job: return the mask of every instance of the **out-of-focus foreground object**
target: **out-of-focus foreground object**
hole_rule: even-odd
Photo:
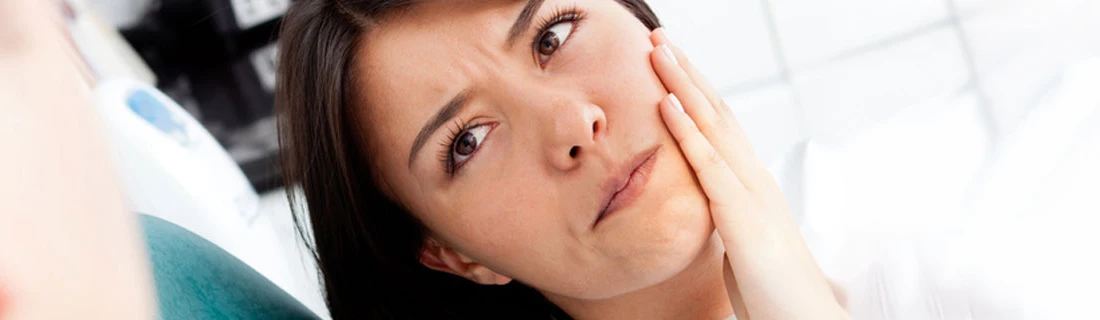
[[[126,41],[114,26],[110,25],[94,11],[89,9],[83,0],[64,0],[69,9],[66,11],[72,15],[67,18],[68,29],[72,36],[73,44],[84,59],[96,79],[111,79],[122,78],[131,79],[150,85],[156,85],[157,77],[149,67]]]
[[[298,299],[304,301],[317,312],[325,311],[312,271],[294,268],[305,261],[293,250],[290,258],[282,244],[296,240],[291,233],[278,234],[272,223],[289,216],[278,215],[260,203],[255,187],[256,178],[233,152],[234,139],[217,136],[218,128],[207,121],[212,113],[202,112],[193,99],[174,91],[172,72],[164,73],[164,68],[178,68],[192,72],[228,72],[217,67],[219,59],[209,60],[209,45],[220,44],[244,50],[241,40],[230,35],[217,41],[213,38],[181,36],[174,31],[190,30],[206,36],[210,23],[226,20],[220,15],[205,20],[202,13],[177,11],[168,9],[190,8],[200,3],[189,1],[162,1],[155,6],[145,1],[128,2],[64,0],[71,8],[67,26],[81,59],[86,62],[94,82],[95,108],[104,123],[112,157],[127,203],[132,211],[161,218],[195,233],[225,250]],[[151,15],[142,21],[151,29],[165,32],[142,33],[140,38],[157,43],[170,43],[174,45],[156,50],[141,46],[136,49],[126,42],[115,27],[104,23],[99,10],[110,3],[133,8],[133,12],[146,12]],[[238,94],[241,88],[204,78],[195,85],[218,87],[211,95]],[[242,31],[235,26],[230,33],[267,34],[264,30]],[[262,24],[270,30],[277,19],[267,15]],[[252,169],[275,165],[258,159]],[[188,65],[183,57],[197,60]],[[236,106],[236,100],[223,102]],[[175,20],[158,20],[168,16]],[[150,69],[159,71],[155,77]],[[166,21],[178,21],[166,26]]]
[[[58,3],[54,1],[0,0],[0,151],[0,291],[5,299],[0,314],[3,319],[149,319],[155,317],[150,272],[139,234],[136,217],[125,208],[108,157],[97,118],[92,110],[88,79],[82,76],[75,53],[62,33],[64,26],[56,14]]]

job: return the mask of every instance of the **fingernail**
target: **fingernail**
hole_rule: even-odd
[[[677,59],[675,55],[671,49],[668,44],[662,44],[659,50],[661,50],[662,54],[666,56],[669,60],[678,65],[679,64]]]
[[[677,111],[684,112],[683,106],[682,105],[680,101],[675,94],[671,93],[669,95],[669,99],[671,104],[673,108],[677,110]]]
[[[668,37],[667,28],[662,26],[659,30],[660,30],[660,36],[664,44],[673,44],[670,38]]]

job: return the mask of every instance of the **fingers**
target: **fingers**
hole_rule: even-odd
[[[705,127],[716,127],[721,119],[717,112],[705,95],[694,83],[690,77],[681,66],[670,46],[664,44],[657,47],[652,54],[652,58],[655,71],[667,89],[674,94],[683,102],[686,111],[695,121],[708,120],[713,123]]]
[[[730,212],[735,206],[734,201],[746,198],[747,191],[738,177],[728,165],[722,156],[699,130],[695,123],[684,111],[683,106],[675,94],[670,94],[660,104],[660,112],[667,126],[686,157],[709,200],[712,212]]]
[[[747,138],[727,107],[714,108],[712,100],[722,104],[721,98],[705,78],[697,72],[694,80],[686,69],[690,64],[685,57],[676,55],[666,41],[653,51],[651,58],[658,76],[669,91],[681,99],[684,109],[699,129],[740,178],[751,178],[743,182],[751,191],[757,183],[753,182],[764,170],[755,155]],[[713,97],[709,98],[700,88],[699,83],[704,87],[709,87]],[[658,29],[653,38],[663,38],[663,32]],[[729,114],[729,116],[721,116],[719,109]]]
[[[732,113],[717,90],[713,86],[694,66],[679,48],[674,46],[667,36],[663,28],[660,28],[653,31],[650,38],[654,46],[667,45],[671,48],[678,60],[680,65],[684,70],[695,85],[701,90],[708,100],[718,113],[732,116]]]
[[[650,38],[654,46],[667,45],[672,49],[680,66],[688,75],[694,84],[702,91],[718,114],[725,120],[732,130],[735,135],[739,137],[746,137],[730,107],[727,105],[719,92],[693,64],[687,57],[680,48],[676,47],[669,39],[664,29],[660,28],[653,31]],[[745,144],[748,145],[747,138],[745,138]]]

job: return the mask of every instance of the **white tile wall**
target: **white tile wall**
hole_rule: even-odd
[[[1059,72],[1068,64],[1088,56],[1100,54],[1100,15],[1096,10],[1100,5],[1094,0],[1053,0],[1041,2],[1018,0],[1011,0],[991,5],[985,10],[961,22],[973,49],[975,69],[978,73],[981,87],[987,95],[991,104],[994,118],[1002,131],[1012,130],[1014,126],[1058,76]],[[959,0],[969,2],[980,0]]]
[[[776,77],[779,71],[776,53],[770,41],[760,1],[700,0],[687,2],[680,0],[653,0],[647,1],[658,15],[672,40],[689,54],[693,63],[703,71],[717,88],[721,90],[758,81],[762,79]]]
[[[795,68],[804,67],[857,48],[890,38],[946,20],[947,12],[944,0],[855,0],[833,1],[809,0],[766,0],[772,6],[772,12],[783,50],[791,67]]]
[[[799,94],[810,137],[833,138],[855,132],[889,116],[906,106],[934,97],[960,90],[968,81],[967,65],[954,28],[945,27],[930,33],[913,38],[893,46],[795,73],[792,80]]]
[[[1021,1],[1021,0],[951,0],[951,2],[962,14],[978,12],[989,10],[994,7],[998,7],[1007,3]],[[1030,0],[1022,0],[1024,1],[1032,1]]]
[[[1004,131],[1027,110],[1067,63],[1092,55],[1100,55],[1100,0],[856,0],[828,1],[794,0],[704,0],[696,1],[650,0],[651,4],[668,27],[672,37],[730,99],[738,99],[739,118],[749,126],[757,150],[782,150],[792,137],[826,139],[841,138],[886,118],[905,106],[917,104],[928,98],[954,93],[976,94],[996,126]],[[790,92],[794,98],[784,103],[778,91]],[[796,122],[783,119],[792,114],[801,117]]]
[[[806,135],[801,128],[800,119],[800,113],[793,97],[794,93],[790,86],[778,82],[745,92],[726,95],[724,99],[737,116],[757,155],[765,163],[771,163],[797,143],[806,139]]]

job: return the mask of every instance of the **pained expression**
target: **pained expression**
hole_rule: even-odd
[[[705,199],[679,149],[661,122],[656,105],[667,93],[651,67],[649,29],[615,0],[546,1],[533,9],[533,18],[509,40],[512,27],[528,1],[429,1],[388,17],[366,35],[356,59],[357,99],[365,108],[357,111],[386,189],[428,227],[433,238],[496,273],[525,282],[546,294],[579,299],[603,299],[653,285],[682,271],[701,251],[712,230]],[[616,196],[607,215],[609,199],[628,182],[634,184]]]

